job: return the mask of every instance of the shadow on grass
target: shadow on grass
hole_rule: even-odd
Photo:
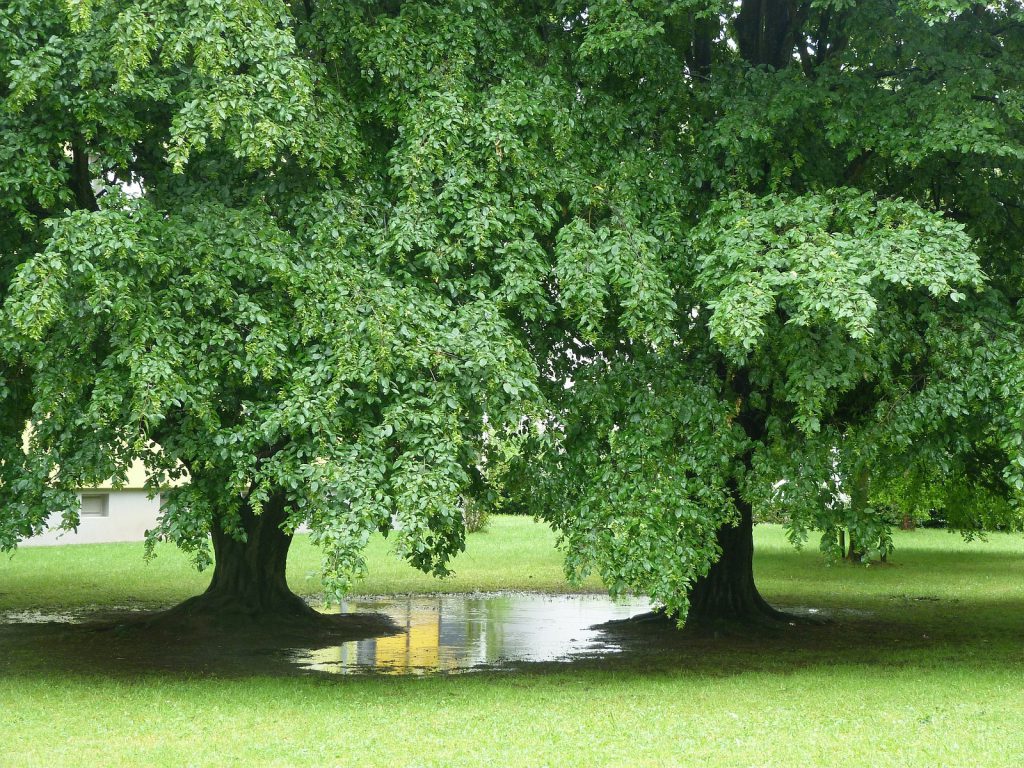
[[[646,675],[659,674],[733,675],[749,672],[788,674],[804,669],[850,666],[949,668],[1024,667],[1024,600],[965,602],[911,599],[877,601],[877,612],[837,607],[812,614],[829,619],[828,623],[796,621],[752,628],[724,625],[679,631],[670,620],[622,621],[602,625],[603,639],[610,652],[564,662],[524,662],[488,667],[491,672],[527,674],[609,672]],[[285,630],[194,633],[147,628],[137,612],[89,616],[89,622],[47,621],[0,624],[0,675],[75,675],[129,678],[153,674],[180,677],[249,677],[311,675],[290,661],[295,649],[331,647],[351,640],[395,634],[395,627],[386,617],[375,614],[340,615],[334,631],[314,637]],[[779,601],[781,609],[812,616],[811,609]]]
[[[811,667],[828,668],[863,665],[882,667],[968,667],[1024,666],[1024,600],[962,601],[893,596],[875,611],[839,607],[818,611],[782,602],[776,606],[796,615],[815,619],[749,627],[725,624],[678,630],[674,621],[661,617],[638,621],[610,622],[602,627],[607,641],[621,649],[618,654],[599,660],[589,659],[582,664],[625,671],[690,673],[706,675],[732,675],[747,672],[774,672],[786,674]]]
[[[327,615],[315,626],[233,621],[229,624],[185,622],[177,626],[162,619],[164,612],[126,611],[80,612],[51,616],[26,612],[13,616],[22,621],[0,624],[0,674],[64,673],[126,678],[151,672],[188,676],[271,676],[294,675],[300,672],[290,660],[292,650],[329,647],[350,641],[395,634],[400,629],[386,616],[370,613]]]

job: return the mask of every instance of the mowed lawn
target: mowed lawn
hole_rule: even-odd
[[[689,766],[1021,766],[1024,758],[1024,538],[999,534],[970,544],[941,530],[899,533],[893,563],[878,567],[827,566],[813,546],[796,553],[776,526],[758,526],[756,568],[763,593],[776,604],[805,612],[812,608],[835,619],[827,628],[795,626],[772,638],[714,637],[600,665],[550,665],[523,672],[410,678],[356,677],[191,676],[186,673],[78,674],[0,665],[0,766]],[[49,549],[23,549],[0,560],[0,612],[167,605],[203,589],[206,576],[193,574],[182,556],[169,548],[144,564],[141,545],[86,545]],[[438,582],[395,562],[382,541],[372,544],[369,578],[360,585],[360,593],[517,590],[574,591],[564,581],[553,535],[542,526],[522,518],[495,518],[487,532],[472,536],[452,579]],[[289,576],[296,590],[316,594],[318,553],[301,538],[294,549]],[[581,589],[599,591],[601,583],[591,579]]]

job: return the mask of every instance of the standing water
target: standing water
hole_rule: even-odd
[[[404,674],[449,673],[502,668],[518,662],[560,661],[619,652],[619,648],[601,637],[600,631],[592,628],[596,624],[627,618],[652,609],[645,597],[613,601],[604,595],[450,594],[356,599],[342,602],[341,613],[372,612],[388,615],[402,630],[399,634],[345,643],[339,646],[297,653],[293,660],[304,669],[341,674],[362,673]]]

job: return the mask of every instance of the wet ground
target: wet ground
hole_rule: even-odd
[[[628,618],[651,610],[647,599],[636,598],[615,602],[602,595],[551,595],[519,593],[464,595],[458,594],[371,598],[349,601],[341,605],[342,612],[383,613],[401,628],[399,633],[387,637],[367,639],[315,650],[296,652],[292,658],[303,669],[340,674],[367,673],[402,674],[447,673],[514,668],[521,663],[568,661],[606,656],[622,651],[622,646],[594,625]]]
[[[418,674],[514,670],[522,665],[602,659],[620,653],[623,644],[594,626],[648,612],[650,603],[640,598],[617,603],[602,595],[555,595],[518,593],[368,597],[343,603],[339,620],[329,636],[308,637],[276,628],[273,632],[176,631],[164,622],[153,628],[143,623],[148,613],[131,609],[53,613],[26,611],[0,613],[0,672],[55,670],[79,673],[133,674],[151,672],[168,672],[192,675],[389,674]]]
[[[223,632],[221,627],[182,627],[168,622],[147,623],[150,615],[127,606],[118,612],[79,610],[70,613],[0,612],[0,675],[72,674],[130,678],[153,674],[191,677],[318,676],[459,674],[477,672],[542,674],[570,669],[651,673],[686,670],[697,674],[729,675],[751,670],[785,671],[811,664],[913,662],[921,649],[947,654],[951,662],[964,656],[966,646],[973,644],[985,658],[994,644],[1005,642],[1006,628],[950,621],[944,613],[907,621],[843,607],[824,611],[805,606],[781,605],[794,619],[766,626],[722,626],[679,629],[673,621],[647,613],[650,605],[642,598],[616,603],[602,595],[552,595],[529,593],[364,597],[346,603],[325,635],[287,626],[259,627]],[[1019,636],[1014,634],[1012,647],[1019,648]]]

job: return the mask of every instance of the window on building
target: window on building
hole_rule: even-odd
[[[81,517],[109,517],[109,494],[82,494],[81,499]]]

